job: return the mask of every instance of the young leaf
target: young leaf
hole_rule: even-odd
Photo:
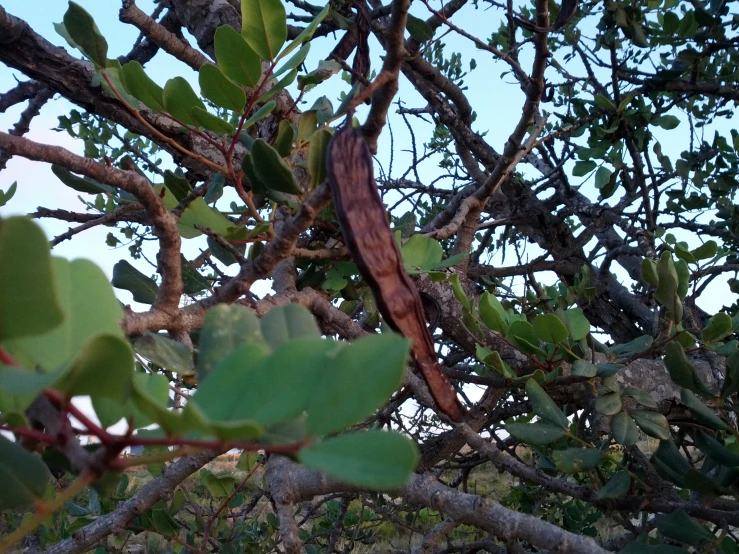
[[[289,194],[301,195],[302,191],[293,173],[276,150],[263,139],[257,139],[252,147],[252,161],[256,175],[265,185],[271,189]]]
[[[108,46],[106,41],[100,32],[91,15],[83,8],[75,2],[70,1],[69,6],[63,18],[64,26],[69,36],[85,55],[93,61],[95,65],[101,68],[105,68],[107,64],[107,56]]]
[[[163,89],[147,76],[143,68],[139,62],[134,60],[127,63],[122,67],[120,74],[124,86],[129,93],[151,109],[160,112],[166,112],[163,100]]]
[[[206,63],[199,68],[199,83],[202,95],[218,106],[231,110],[240,114],[243,112],[246,101],[246,96],[244,90],[225,76],[218,67],[210,63]]]
[[[218,64],[224,75],[233,81],[241,85],[252,88],[256,87],[261,76],[261,59],[234,28],[228,25],[223,25],[216,30],[214,41],[215,45],[215,51]]]
[[[112,285],[116,288],[127,290],[132,293],[134,301],[146,304],[152,304],[156,299],[158,292],[158,286],[154,280],[146,276],[135,268],[127,260],[121,260],[115,264],[113,270]]]
[[[185,124],[196,125],[191,115],[192,108],[198,107],[205,111],[205,106],[195,93],[187,80],[182,77],[176,77],[169,80],[165,85],[163,93],[163,100],[166,110],[177,120],[181,123]]]
[[[62,323],[64,315],[58,296],[57,287],[53,277],[49,244],[43,231],[37,224],[24,217],[12,217],[5,220],[0,219],[0,286],[0,340],[6,340],[25,336],[42,334],[53,329]]]
[[[287,38],[287,25],[285,8],[280,0],[242,0],[241,4],[242,26],[242,35],[251,48],[264,60],[274,60]]]
[[[418,461],[418,453],[416,445],[408,438],[400,434],[375,430],[371,430],[345,434],[320,442],[301,450],[299,457],[302,464],[312,469],[324,472],[339,480],[373,490],[385,490],[402,485],[408,480]]]

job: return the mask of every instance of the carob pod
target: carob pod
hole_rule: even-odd
[[[418,291],[405,270],[400,252],[387,220],[386,211],[382,203],[374,178],[372,157],[361,130],[352,128],[348,117],[346,126],[335,133],[327,149],[327,176],[333,193],[336,212],[346,244],[363,276],[374,293],[380,312],[391,328],[412,340],[412,354],[439,409],[455,422],[462,422],[466,413],[457,396],[456,392],[438,362],[431,336],[426,326],[422,301]]]

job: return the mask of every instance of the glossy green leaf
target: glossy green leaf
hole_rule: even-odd
[[[175,77],[166,82],[163,92],[163,101],[166,109],[179,123],[194,125],[195,123],[191,115],[192,108],[198,107],[206,112],[206,107],[195,93],[187,80],[182,77]]]
[[[611,425],[611,429],[613,436],[617,443],[626,446],[634,445],[639,441],[639,433],[638,428],[635,422],[625,411],[621,411],[612,418]]]
[[[0,436],[0,487],[3,492],[0,496],[0,509],[16,509],[31,505],[36,501],[41,499],[50,481],[50,475],[48,469],[41,459],[3,436]]]
[[[53,277],[49,245],[45,235],[40,227],[29,219],[22,217],[13,217],[5,220],[0,219],[0,286],[0,340],[4,340],[45,333],[60,325],[65,317],[58,297],[58,290]]]
[[[270,145],[265,141],[261,139],[257,139],[252,148],[252,161],[256,175],[268,188],[281,192],[289,194],[301,195],[302,191],[292,171],[284,161],[278,152]]]
[[[75,2],[70,1],[69,6],[64,16],[63,20],[66,31],[70,37],[86,56],[92,60],[98,66],[104,68],[107,64],[107,55],[108,47],[107,42],[100,32],[91,15],[83,8]]]
[[[164,367],[181,375],[189,375],[193,373],[193,356],[192,347],[188,345],[168,338],[160,334],[146,331],[144,334],[135,340],[134,345],[136,351],[147,359],[162,367]]]
[[[207,63],[200,67],[199,72],[199,83],[202,95],[218,106],[228,109],[240,114],[243,113],[246,101],[246,96],[242,87],[236,84],[224,75],[220,69],[215,65]]]
[[[215,51],[218,65],[225,76],[241,85],[252,88],[256,87],[261,76],[261,60],[255,51],[249,46],[240,33],[228,25],[223,25],[216,30],[214,41]]]
[[[190,115],[196,126],[197,127],[205,129],[221,135],[233,135],[235,131],[234,127],[227,121],[216,116],[197,106],[195,106],[190,110]]]
[[[546,423],[536,422],[538,423],[510,423],[505,425],[505,430],[514,437],[523,443],[538,446],[542,446],[548,444],[557,440],[563,436],[565,431],[562,427]]]
[[[525,387],[526,393],[530,399],[534,413],[543,419],[553,424],[564,428],[568,427],[569,423],[568,419],[546,392],[534,379],[527,379]]]
[[[113,272],[112,285],[117,288],[130,291],[133,296],[134,301],[145,304],[152,304],[156,299],[158,292],[158,286],[154,280],[146,276],[134,267],[127,260],[121,260],[114,265]]]
[[[618,471],[612,475],[608,482],[596,492],[596,498],[601,499],[607,498],[614,499],[621,498],[627,494],[631,485],[631,475],[626,471]]]
[[[597,466],[601,458],[601,450],[594,448],[578,448],[574,447],[561,450],[557,450],[552,453],[552,457],[558,470],[564,473],[572,474],[590,470]]]
[[[719,312],[709,320],[701,335],[704,342],[715,342],[723,339],[732,333],[732,319],[727,313]]]
[[[128,92],[149,108],[158,112],[165,112],[163,97],[163,89],[151,79],[147,76],[143,68],[139,62],[134,60],[127,63],[123,66],[120,73],[122,82]]]
[[[327,148],[332,136],[331,132],[327,129],[323,128],[312,134],[309,145],[308,162],[308,171],[310,178],[311,189],[314,189],[324,181],[326,177],[326,154]]]
[[[656,525],[658,530],[665,536],[693,546],[698,546],[716,539],[715,535],[708,530],[702,525],[692,518],[684,510],[678,510],[667,515],[663,515],[656,518]]]
[[[310,311],[298,304],[291,303],[273,308],[263,316],[260,322],[262,334],[270,346],[275,351],[288,341],[297,338],[306,336],[311,337],[319,337],[321,333]]]
[[[316,29],[329,13],[331,7],[329,3],[324,7],[290,44],[280,53],[280,58],[283,58],[303,43],[311,39]]]
[[[572,375],[586,377],[590,378],[597,376],[597,367],[592,363],[585,360],[576,360],[571,367],[571,371]]]
[[[242,35],[251,48],[264,60],[274,60],[287,38],[287,25],[285,8],[280,0],[242,0],[241,4],[242,26]]]
[[[731,431],[731,427],[719,417],[694,394],[686,388],[682,388],[680,392],[681,400],[686,405],[698,422],[709,428],[718,430]]]
[[[410,341],[390,332],[361,338],[344,347],[330,358],[320,373],[308,406],[307,430],[314,435],[323,435],[330,432],[341,430],[350,425],[360,422],[384,404],[401,385],[410,349]]]
[[[299,459],[306,467],[323,472],[339,480],[373,490],[384,490],[403,485],[408,480],[418,461],[418,451],[416,445],[408,438],[397,433],[370,430],[344,434],[318,443],[300,450]]]
[[[229,305],[220,304],[207,311],[200,333],[198,363],[198,379],[202,380],[220,361],[243,344],[249,343],[264,344],[264,338],[261,331],[259,319],[247,308],[238,304]]]
[[[80,259],[71,261],[59,258],[52,258],[52,273],[56,282],[59,301],[65,316],[62,324],[41,335],[23,337],[8,342],[7,346],[11,354],[23,365],[27,367],[38,366],[48,371],[56,369],[67,363],[92,336],[103,334],[124,337],[119,322],[123,314],[121,306],[115,296],[108,280],[102,270],[89,260]]]
[[[647,435],[663,440],[667,440],[671,438],[670,427],[668,421],[661,413],[646,411],[632,411],[630,414],[640,429]]]
[[[540,340],[548,343],[555,344],[566,341],[569,335],[568,331],[565,325],[556,315],[550,313],[536,316],[531,323],[536,337]]]

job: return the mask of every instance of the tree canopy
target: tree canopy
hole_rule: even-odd
[[[739,16],[730,0],[511,1],[335,0],[324,6],[298,0],[161,0],[147,13],[132,0],[122,0],[117,21],[111,4],[106,28],[136,28],[139,37],[115,58],[116,42],[81,5],[70,1],[51,38],[0,5],[0,61],[22,79],[0,95],[0,113],[23,105],[17,124],[0,135],[0,172],[16,157],[50,165],[56,181],[42,184],[41,206],[27,217],[0,217],[0,520],[0,551],[26,547],[53,553],[168,551],[332,554],[354,552],[628,553],[739,552],[739,312],[739,207],[736,203],[739,136],[732,117],[739,95]],[[121,255],[110,280],[92,261],[56,256],[53,247],[107,226],[105,245]],[[57,125],[78,143],[80,153],[27,138],[39,111],[61,98],[75,106]],[[54,195],[67,187],[80,196],[76,211],[53,206]],[[49,240],[33,218],[67,222],[69,230]],[[35,177],[0,186],[0,210]],[[235,471],[222,473],[211,462],[226,452],[239,452]],[[151,67],[181,61],[182,74],[163,81]],[[132,483],[135,467],[147,468],[146,479]],[[90,396],[89,411],[72,399]]]

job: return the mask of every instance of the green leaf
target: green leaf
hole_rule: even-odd
[[[717,254],[718,250],[718,246],[716,242],[712,240],[708,240],[700,246],[691,251],[691,253],[696,260],[707,259],[713,258]]]
[[[190,114],[197,127],[200,127],[218,134],[225,135],[233,135],[235,131],[234,127],[228,122],[216,116],[197,106],[196,106],[191,109]]]
[[[321,333],[310,311],[298,304],[291,303],[273,308],[261,318],[261,328],[262,334],[272,349],[276,350],[290,340],[306,336],[319,337]]]
[[[5,419],[10,413],[23,414],[33,401],[44,388],[51,386],[58,377],[58,372],[52,373],[42,373],[15,366],[5,366],[0,363],[0,411]]]
[[[569,331],[570,339],[573,343],[581,340],[587,337],[590,332],[591,327],[590,323],[584,314],[582,308],[577,307],[565,310],[566,319],[567,319],[566,325]]]
[[[410,14],[407,15],[406,27],[411,37],[418,42],[424,42],[433,39],[434,35],[434,29],[423,20]]]
[[[686,356],[682,346],[674,340],[667,345],[665,349],[664,363],[667,369],[673,382],[680,386],[691,390],[705,396],[713,396],[707,388],[698,375],[695,368]]]
[[[163,88],[157,84],[147,76],[142,66],[138,61],[131,61],[123,65],[120,73],[122,82],[127,91],[145,105],[151,109],[158,112],[166,112],[163,100]]]
[[[146,276],[135,268],[127,260],[121,260],[114,265],[113,271],[112,284],[115,288],[126,290],[132,293],[134,301],[145,304],[151,304],[156,300],[158,292],[158,286],[154,280]]]
[[[416,445],[408,438],[397,433],[370,430],[344,434],[318,443],[301,450],[299,456],[301,463],[312,469],[324,472],[339,480],[373,490],[385,490],[403,485],[409,478],[418,461],[418,451]]]
[[[51,169],[54,174],[62,183],[76,191],[90,194],[109,193],[113,193],[114,189],[108,185],[103,184],[86,177],[79,177],[60,165],[52,164]]]
[[[585,176],[596,168],[597,164],[593,161],[580,161],[576,162],[572,172],[573,176],[578,177]]]
[[[304,62],[310,50],[311,44],[307,43],[302,46],[296,53],[276,70],[273,74],[274,78],[286,72],[294,69]],[[283,58],[287,49],[281,53],[280,58]]]
[[[569,335],[567,328],[558,317],[554,314],[549,313],[536,316],[532,321],[532,325],[534,333],[539,340],[553,344],[555,344],[566,341]]]
[[[657,272],[659,280],[657,287],[654,294],[654,298],[667,309],[673,320],[678,324],[682,318],[683,308],[678,295],[678,284],[679,286],[678,274],[670,252],[665,250],[657,264]]]
[[[665,536],[693,546],[699,546],[705,543],[715,540],[714,534],[709,531],[692,518],[683,510],[678,510],[667,515],[656,517],[656,523],[657,529]]]
[[[538,423],[509,423],[505,425],[505,430],[518,440],[526,444],[537,446],[542,446],[548,444],[557,440],[564,435],[564,428],[547,423],[536,422]]]
[[[323,435],[333,431],[341,430],[350,425],[360,422],[385,403],[402,382],[410,348],[409,340],[390,332],[361,338],[344,347],[327,360],[313,391],[308,407],[307,431],[315,435]]]
[[[285,8],[280,0],[242,0],[241,4],[242,26],[242,35],[251,48],[264,60],[274,60],[287,38],[287,25]]]
[[[642,431],[649,436],[663,440],[667,440],[671,438],[670,427],[667,420],[661,413],[646,411],[632,411],[631,416]]]
[[[298,124],[298,128],[297,141],[299,145],[301,145],[309,141],[316,130],[318,125],[318,118],[316,110],[306,110],[301,115]]]
[[[220,422],[250,421],[266,427],[294,419],[303,413],[315,387],[317,376],[326,363],[327,353],[337,347],[335,343],[315,337],[305,337],[290,342],[269,357],[269,349],[264,345],[247,343],[222,360],[202,382],[192,400],[210,420]],[[274,398],[281,398],[275,403]]]
[[[43,231],[37,224],[24,217],[14,217],[4,220],[0,218],[0,288],[0,341],[31,335],[36,335],[50,331],[62,323],[64,316],[53,277],[49,244]]]
[[[166,110],[177,120],[181,123],[185,124],[196,125],[191,115],[192,108],[198,107],[205,111],[205,106],[195,93],[187,80],[182,77],[175,77],[166,82],[163,92],[163,100]]]
[[[478,308],[480,317],[487,327],[492,330],[500,333],[506,335],[508,331],[508,324],[506,312],[499,300],[486,290],[481,297]]]
[[[210,470],[202,469],[199,473],[200,479],[207,488],[209,493],[214,497],[219,498],[224,498],[229,496],[233,491],[236,484],[236,480],[233,476],[225,475],[220,477],[213,474]]]
[[[248,343],[265,344],[258,318],[246,307],[236,304],[231,305],[219,304],[208,311],[204,319],[200,333],[198,363],[198,379],[202,380],[215,367],[218,362],[242,345]]]
[[[671,115],[664,115],[659,117],[658,117],[651,120],[651,123],[662,128],[666,130],[671,130],[676,128],[681,123],[678,117]]]
[[[597,372],[596,376],[603,378],[614,375],[625,366],[622,364],[618,364],[612,363],[610,364],[596,364]]]
[[[273,86],[270,90],[259,97],[258,102],[266,102],[282,90],[289,86],[295,79],[298,73],[297,70],[294,69],[289,72]]]
[[[633,398],[641,405],[645,407],[655,409],[659,407],[657,403],[648,392],[638,388],[629,387],[625,389],[622,393],[623,396],[627,396]]]
[[[539,341],[530,322],[517,320],[511,323],[508,330],[508,337],[514,346],[524,352],[531,354],[536,354],[545,358],[547,354],[538,346]]]
[[[282,157],[286,157],[290,155],[295,137],[295,131],[293,125],[287,120],[283,120],[279,123],[277,135],[273,143],[273,146]]]
[[[3,493],[0,497],[0,509],[15,509],[32,505],[36,500],[41,500],[50,481],[50,475],[46,466],[41,459],[17,444],[8,440],[4,436],[0,436],[0,487]]]
[[[56,369],[67,363],[92,336],[103,334],[124,337],[119,322],[124,314],[107,278],[101,269],[88,260],[81,259],[70,261],[55,257],[52,261],[52,274],[56,282],[59,302],[65,315],[63,323],[52,330],[41,335],[23,337],[7,342],[7,348],[20,364],[30,368],[38,366],[48,371]]]
[[[601,457],[601,451],[596,448],[578,448],[574,447],[553,452],[552,457],[558,470],[564,473],[573,474],[594,469],[598,464]]]
[[[301,32],[281,53],[279,57],[282,59],[300,45],[305,42],[311,39],[316,29],[329,13],[330,9],[330,4],[327,4],[314,18]],[[291,58],[291,62],[297,56],[297,55]],[[287,62],[289,65],[290,61]]]
[[[119,336],[105,334],[101,334],[93,337],[83,345],[79,352],[64,370],[60,379],[53,387],[71,396],[88,395],[106,397],[118,402],[124,402],[130,394],[134,365],[133,351],[127,341]]]
[[[77,3],[70,1],[69,6],[63,18],[64,26],[69,36],[85,55],[93,61],[97,67],[104,68],[107,64],[107,56],[108,46],[106,41],[100,32],[91,15]]]
[[[134,345],[136,351],[147,359],[158,365],[183,375],[189,375],[193,373],[193,354],[191,346],[168,338],[160,334],[153,333],[146,331],[143,335],[135,340]]]
[[[650,284],[656,288],[659,284],[659,277],[657,271],[657,267],[656,263],[648,259],[644,259],[641,266],[642,278]]]
[[[207,279],[185,259],[184,255],[180,254],[182,278],[183,284],[183,292],[188,295],[195,295],[201,293],[202,291],[211,287],[211,282]]]
[[[567,428],[569,424],[568,419],[546,392],[534,379],[527,379],[525,387],[526,393],[530,399],[534,413],[543,419],[548,421],[563,428]]]
[[[248,118],[244,121],[243,129],[247,129],[253,125],[257,122],[266,117],[275,109],[276,105],[276,101],[270,101],[265,103]],[[252,145],[253,148],[253,142]]]
[[[595,402],[595,410],[605,415],[614,415],[621,411],[622,407],[622,403],[620,394],[616,392],[612,392],[598,397]]]
[[[178,201],[182,201],[186,196],[192,192],[192,187],[187,179],[182,175],[166,169],[163,176],[166,188],[171,192]]]
[[[697,448],[703,453],[711,457],[716,462],[727,467],[739,467],[739,454],[730,450],[718,441],[698,428],[694,433],[694,441]]]
[[[192,429],[199,427],[191,411],[178,412],[168,409],[169,397],[169,381],[164,375],[154,374],[138,373],[134,375],[132,397],[136,407],[138,416],[135,420],[136,427],[142,427],[144,423],[156,423],[161,429],[156,431],[172,434],[180,435]],[[147,419],[141,421],[141,414]]]
[[[515,378],[516,374],[512,370],[502,359],[500,355],[497,351],[493,351],[480,345],[476,345],[476,352],[477,358],[488,366],[491,367],[506,378]]]
[[[165,537],[170,537],[178,534],[179,529],[179,525],[169,513],[169,512],[162,509],[154,509],[152,512],[152,520],[155,530],[161,535]]]
[[[14,181],[10,186],[6,192],[0,191],[0,207],[6,205],[12,198],[14,196],[17,189],[17,181]]]
[[[631,475],[626,471],[619,471],[614,473],[607,483],[597,491],[596,498],[601,499],[609,498],[614,499],[621,498],[627,494],[631,485]]]
[[[199,83],[202,95],[218,106],[228,109],[240,114],[243,112],[246,101],[246,96],[243,88],[239,86],[226,77],[216,65],[206,63],[199,68]]]
[[[611,425],[611,429],[613,436],[617,443],[627,446],[636,444],[639,438],[639,432],[635,421],[625,411],[621,411],[612,418]]]
[[[443,254],[442,248],[438,241],[425,237],[421,234],[417,234],[412,236],[401,248],[401,252],[404,264],[413,269],[419,270],[430,269],[434,267],[441,261]]]
[[[680,392],[682,402],[686,405],[698,422],[709,428],[718,430],[731,431],[731,427],[719,417],[689,390],[683,387]]]
[[[624,344],[611,346],[611,350],[620,358],[630,357],[632,355],[646,351],[654,342],[653,336],[644,335]]]
[[[316,85],[329,79],[334,75],[340,72],[342,68],[341,64],[334,60],[320,60],[318,66],[318,68],[306,74],[298,77],[298,89],[304,92],[308,91]]]
[[[610,181],[613,174],[611,170],[601,165],[597,170],[595,174],[594,184],[597,189],[601,189],[607,185]]]
[[[723,339],[732,333],[732,328],[733,326],[731,316],[724,312],[720,312],[711,318],[703,331],[702,336],[704,342],[715,342]]]
[[[590,378],[597,376],[597,367],[589,361],[579,359],[574,362],[571,367],[571,371],[572,375],[586,377]]]
[[[256,175],[268,188],[281,192],[289,194],[301,195],[302,191],[292,171],[283,160],[279,153],[270,145],[262,139],[257,139],[252,147],[252,161]]]
[[[307,163],[310,179],[311,189],[314,189],[324,181],[326,177],[326,169],[325,165],[327,146],[331,139],[332,135],[328,129],[323,128],[312,134],[309,145],[309,150]]]
[[[261,76],[261,60],[255,51],[247,44],[242,35],[229,25],[223,25],[216,30],[214,41],[215,51],[218,65],[225,76],[237,83],[246,87],[255,88]]]

